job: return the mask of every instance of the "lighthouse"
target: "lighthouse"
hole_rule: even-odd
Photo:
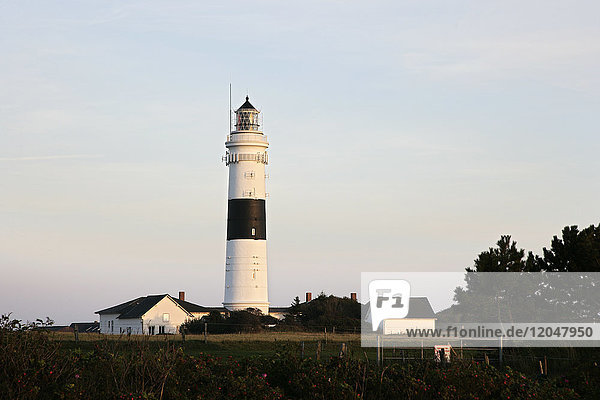
[[[248,308],[256,308],[268,315],[269,309],[267,279],[267,248],[265,200],[266,200],[265,183],[265,167],[268,163],[268,156],[266,151],[268,147],[267,137],[262,133],[259,121],[259,111],[250,103],[247,95],[246,100],[235,112],[235,129],[228,136],[225,145],[227,149],[224,159],[229,169],[227,228],[225,288],[223,306],[229,310],[244,310]]]

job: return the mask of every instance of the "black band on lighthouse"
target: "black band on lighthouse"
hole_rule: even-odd
[[[265,199],[230,199],[228,203],[227,234],[227,240],[238,239],[249,239],[266,240],[266,224]]]

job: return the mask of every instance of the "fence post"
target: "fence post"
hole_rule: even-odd
[[[346,353],[347,353],[346,344],[345,342],[341,344],[339,356],[341,358],[345,357]]]
[[[207,341],[208,329],[208,325],[205,321],[204,326],[204,342],[206,345]]]
[[[381,354],[380,356],[381,349],[380,344],[381,346],[380,335],[377,335],[377,366],[380,366],[381,364]]]
[[[502,336],[500,336],[500,340],[499,355],[499,365],[502,366],[503,362],[503,340]]]
[[[73,330],[74,334],[75,340],[77,343],[79,340],[79,334],[78,325],[74,325],[74,332]]]
[[[316,355],[316,359],[317,361],[320,360],[321,352],[321,341],[318,341],[317,344]]]
[[[327,329],[325,326],[324,330],[324,334],[325,342],[327,345]]]
[[[305,344],[303,340],[301,343],[301,359],[305,358],[304,357]]]

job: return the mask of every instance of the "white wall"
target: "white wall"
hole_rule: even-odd
[[[130,328],[131,334],[142,334],[142,322],[140,318],[134,319],[118,319],[119,314],[100,314],[100,333],[105,334],[114,334],[119,335],[128,333],[128,328]],[[109,323],[109,322],[112,323],[112,329]]]
[[[224,306],[232,310],[243,310],[250,307],[259,309],[266,315],[269,309],[267,279],[267,240],[238,239],[232,240],[226,242],[226,266]]]
[[[100,314],[99,318],[100,328],[100,333],[105,334],[111,334],[111,330],[109,322],[111,321],[115,321],[118,316],[118,314]]]
[[[149,310],[142,316],[143,322],[144,334],[149,334],[149,326],[155,326],[154,334],[159,334],[159,326],[164,326],[165,333],[175,334],[179,333],[179,327],[187,320],[193,318],[173,301],[169,298],[165,297]],[[163,314],[169,314],[169,321],[167,322],[163,321]]]
[[[406,334],[406,329],[435,329],[435,319],[431,318],[424,318],[414,319],[407,318],[403,319],[388,319],[384,320],[383,325],[383,332],[385,335],[390,334]]]
[[[155,326],[154,334],[159,334],[161,325],[164,329],[164,333],[178,334],[180,325],[189,319],[192,319],[187,312],[177,305],[174,301],[167,297],[166,296],[140,318],[130,319],[118,319],[119,314],[100,314],[100,333],[105,334],[112,334],[119,335],[128,333],[129,327],[131,334],[150,334],[148,327]],[[163,321],[163,314],[169,314],[169,322]],[[108,322],[113,324],[112,330]]]
[[[228,199],[245,198],[266,199],[265,180],[265,162],[256,161],[238,161],[229,163],[229,180]],[[265,154],[268,143],[262,134],[245,132],[244,134],[231,133],[230,137],[231,141],[225,142],[231,157],[236,157],[240,158],[242,154],[252,155]]]

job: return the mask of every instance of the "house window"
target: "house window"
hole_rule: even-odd
[[[170,318],[170,314],[168,313],[163,313],[163,317],[162,318],[163,322],[169,322]]]
[[[254,236],[256,235],[256,229],[253,227],[251,231],[251,235]]]
[[[163,326],[159,326],[159,334],[165,334],[165,327]]]

